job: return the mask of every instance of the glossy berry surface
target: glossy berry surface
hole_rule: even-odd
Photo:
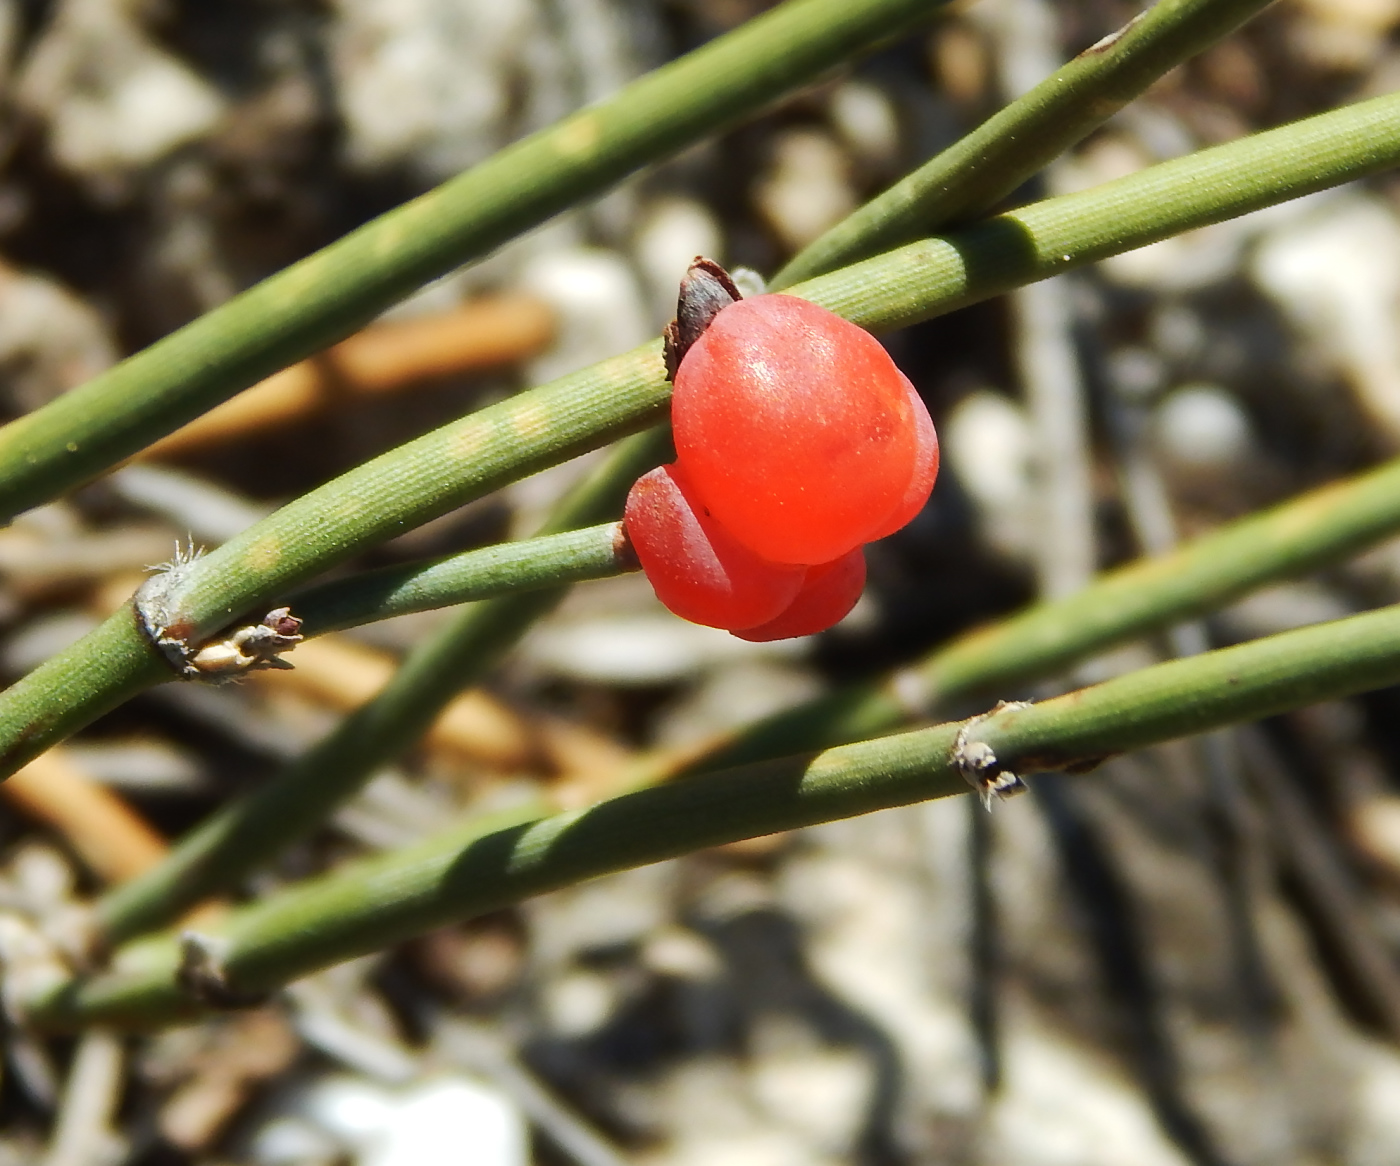
[[[654,469],[633,484],[626,502],[624,518],[627,535],[658,598],[672,612],[695,623],[732,630],[762,625],[780,615],[796,597],[807,573],[805,568],[766,562],[732,538],[698,503],[682,468],[675,464]]]
[[[933,431],[921,401],[880,344],[865,331],[818,306],[791,296],[766,295],[734,303],[721,310],[682,358],[676,375],[672,411],[677,451],[696,493],[727,532],[763,559],[790,564],[826,564],[907,521],[922,505],[936,471],[936,440],[930,468],[927,436]]]
[[[810,567],[801,588],[792,602],[782,613],[766,623],[753,628],[735,630],[731,634],[748,641],[763,642],[814,634],[833,626],[847,615],[859,599],[866,581],[866,565],[863,548],[857,548],[834,562]]]

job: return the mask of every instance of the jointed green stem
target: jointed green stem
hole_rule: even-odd
[[[958,724],[948,724],[808,755],[726,770],[613,798],[593,807],[483,834],[478,822],[411,848],[324,876],[235,913],[211,947],[221,988],[235,994],[264,992],[321,967],[402,941],[415,934],[584,879],[737,840],[967,790],[954,758]],[[1051,768],[1080,769],[1112,754],[1396,682],[1400,677],[1400,608],[1389,608],[1155,666],[1037,705],[1001,710],[966,726],[972,738],[989,744],[1003,768],[1024,774]],[[30,1002],[29,1019],[42,1027],[71,1028],[96,1023],[139,1026],[164,1023],[189,1012],[194,1004],[176,976],[180,958],[173,936],[144,942],[118,955],[114,971],[68,984]]]
[[[465,417],[369,462],[288,505],[189,567],[186,582],[170,599],[195,644],[247,612],[255,620],[301,583],[346,557],[535,470],[661,418],[669,390],[655,343]],[[0,774],[4,775],[139,690],[173,676],[158,666],[130,608],[125,608],[86,638],[43,664],[0,695]]]
[[[920,241],[806,283],[795,291],[875,331],[898,327],[1157,240],[1391,167],[1400,161],[1400,95],[1391,94],[1146,169],[1097,188],[1032,204],[951,236]],[[211,633],[238,615],[261,608],[352,553],[532,471],[660,417],[669,398],[656,345],[650,345],[472,415],[376,459],[287,506],[195,565],[175,600],[195,636]],[[152,679],[151,658],[125,616],[42,666],[0,697],[0,773],[7,773]],[[101,668],[92,668],[90,642],[103,644]]]
[[[96,905],[96,924],[109,944],[168,924],[202,899],[227,889],[322,823],[334,808],[358,791],[378,769],[412,746],[458,692],[485,677],[535,620],[553,608],[567,589],[556,585],[473,603],[413,651],[379,694],[343,719],[333,732],[252,794],[224,805],[182,838],[167,857],[154,868],[108,892]],[[544,538],[619,512],[630,483],[664,458],[670,449],[669,432],[665,428],[628,438],[594,474],[564,500],[546,525]],[[577,533],[597,536],[598,527]],[[317,631],[313,615],[307,629]]]
[[[967,221],[990,208],[1137,97],[1168,70],[1232,32],[1273,0],[1158,0],[1125,27],[1084,52],[967,135],[837,224],[790,261],[769,283],[775,291],[927,234]]]
[[[901,32],[936,9],[940,0],[793,0],[681,59],[641,78],[617,94],[507,148],[489,160],[263,282],[63,397],[0,430],[0,523],[98,474],[249,385],[341,338],[420,286],[611,186],[640,167],[675,153]]]

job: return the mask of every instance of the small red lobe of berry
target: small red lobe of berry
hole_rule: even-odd
[[[806,568],[768,563],[741,545],[697,506],[686,474],[674,463],[651,471],[634,483],[626,502],[624,520],[629,538],[648,579],[661,602],[675,614],[696,623],[730,630],[761,625],[782,613],[796,597],[806,575]]]
[[[753,628],[736,630],[730,633],[741,639],[754,642],[764,642],[814,634],[833,626],[847,615],[859,599],[866,581],[866,564],[862,548],[857,548],[834,562],[810,567],[801,589],[786,610],[768,622]]]

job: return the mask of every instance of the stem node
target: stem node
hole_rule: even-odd
[[[971,737],[972,730],[989,717],[1006,710],[1031,708],[1030,702],[1017,701],[1013,702],[999,701],[992,711],[969,718],[958,730],[950,755],[953,766],[978,795],[985,809],[990,812],[994,801],[1024,793],[1027,788],[1022,778],[1001,763],[991,745],[985,741]]]
[[[266,1002],[269,994],[240,992],[230,985],[225,965],[225,960],[229,946],[226,940],[187,930],[180,934],[180,962],[177,972],[177,980],[183,991],[200,1004],[219,1010],[234,1010],[253,1007]]]
[[[161,566],[138,590],[132,601],[139,629],[181,678],[222,683],[259,669],[290,669],[293,665],[280,657],[303,639],[300,630],[303,622],[285,606],[273,609],[259,623],[246,625],[197,647],[190,643],[195,622],[180,613],[179,591],[200,551],[182,551],[178,546],[174,560]]]

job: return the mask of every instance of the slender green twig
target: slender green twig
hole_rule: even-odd
[[[588,809],[484,833],[476,822],[412,848],[328,874],[237,912],[213,939],[186,944],[183,976],[179,946],[173,937],[155,938],[118,953],[113,972],[74,981],[29,1002],[28,1020],[44,1028],[72,1028],[97,1023],[131,1026],[165,1023],[191,1010],[190,984],[209,1002],[264,993],[318,968],[391,945],[429,929],[588,878],[741,839],[964,791],[975,774],[958,766],[971,741],[987,745],[995,762],[982,752],[982,776],[1053,769],[1081,770],[1112,754],[1400,681],[1400,608],[1385,609],[1155,666],[1038,705],[1003,708],[983,717],[835,748],[826,752],[725,770],[616,797]]]
[[[509,147],[489,160],[263,282],[63,397],[0,430],[0,522],[108,469],[233,394],[344,336],[422,285],[614,184],[632,172],[745,117],[832,67],[900,33],[934,10],[941,0],[794,0],[627,86],[621,92]]]
[[[483,678],[534,621],[554,607],[566,591],[557,578],[553,586],[501,596],[467,606],[446,628],[416,647],[380,693],[342,720],[334,731],[253,793],[225,804],[182,838],[159,865],[108,892],[96,905],[95,923],[109,944],[168,924],[198,902],[233,885],[322,823],[335,807],[358,791],[376,771],[414,744],[457,692]],[[544,538],[619,512],[630,484],[671,452],[669,433],[665,427],[624,440],[603,465],[561,503],[546,525]],[[597,530],[615,530],[615,524],[580,532],[596,543]]]
[[[303,622],[302,635],[313,636],[411,613],[432,610],[502,595],[599,579],[639,569],[616,521],[581,529],[494,545],[429,561],[392,566],[315,586],[291,596],[286,603]]]
[[[170,592],[168,607],[190,644],[200,643],[244,611],[259,616],[291,590],[347,556],[554,462],[660,419],[669,393],[656,343],[479,411],[377,458],[293,502],[183,570],[181,585]],[[139,690],[174,676],[158,659],[129,605],[84,639],[44,663],[0,695],[0,774],[4,775]]]
[[[1206,614],[1258,587],[1335,563],[1400,531],[1400,458],[1349,480],[1331,483],[1271,509],[1230,523],[1164,556],[1140,560],[1105,575],[1077,594],[1057,601],[1039,603],[1014,616],[964,634],[916,663],[872,681],[848,686],[755,723],[728,742],[685,766],[688,772],[730,767],[881,734],[938,711],[951,712],[970,698],[1007,698],[1022,695],[1030,684],[1060,672],[1096,652]]]
[[[905,325],[1187,231],[1388,169],[1400,162],[1400,95],[1388,94],[1143,169],[1091,189],[1026,205],[949,235],[921,240],[793,287],[790,293],[810,298],[876,332]]]
[[[967,221],[990,208],[1137,97],[1167,71],[1243,25],[1273,0],[1159,0],[1119,31],[1098,42],[967,135],[831,228],[797,255],[769,283],[780,289],[925,235]]]
[[[811,281],[793,290],[874,331],[895,328],[1160,239],[1391,167],[1400,161],[1400,95],[1391,94],[1171,161],[1081,193],[1044,200],[949,236],[923,240]],[[669,398],[658,350],[655,343],[487,409],[381,456],[289,505],[194,565],[172,599],[192,637],[210,634],[239,613],[257,610],[352,553],[531,471],[659,418]],[[123,615],[94,635],[108,653],[94,670],[86,640],[41,666],[0,697],[0,774],[6,774],[150,680],[150,653]]]

